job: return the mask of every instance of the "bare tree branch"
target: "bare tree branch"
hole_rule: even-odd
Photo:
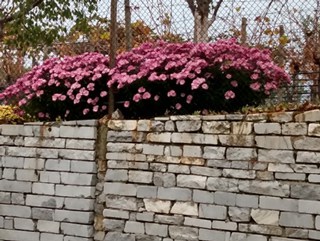
[[[186,0],[186,2],[187,2],[190,9],[193,15],[195,15],[196,10],[196,6],[194,0]]]
[[[213,14],[212,17],[209,22],[209,26],[211,26],[215,21],[217,17],[218,13],[219,10],[224,0],[219,0],[217,4],[214,8]]]

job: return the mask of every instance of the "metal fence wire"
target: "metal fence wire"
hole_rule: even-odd
[[[281,89],[274,97],[273,102],[285,101],[300,102],[305,100],[316,101],[320,92],[319,88],[320,56],[320,0],[190,0],[122,0],[114,1],[117,5],[117,19],[111,19],[111,0],[99,0],[95,12],[88,12],[87,26],[88,31],[82,31],[75,26],[75,22],[70,21],[65,23],[68,32],[64,37],[48,46],[43,46],[21,53],[18,48],[1,43],[0,50],[0,84],[2,88],[12,82],[33,66],[40,63],[46,58],[53,56],[75,55],[90,51],[98,51],[106,54],[110,53],[111,32],[112,21],[116,21],[118,37],[116,47],[116,53],[124,51],[148,41],[162,40],[173,42],[193,41],[198,42],[211,42],[223,38],[236,37],[241,44],[264,48],[272,50],[274,60],[291,74],[293,81],[292,86]]]

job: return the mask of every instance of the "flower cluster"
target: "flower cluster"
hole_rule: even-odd
[[[22,114],[19,109],[18,107],[5,105],[0,105],[0,124],[4,124],[19,123],[23,122]]]
[[[115,98],[117,104],[126,118],[147,118],[167,114],[190,114],[197,110],[205,113],[209,110],[218,111],[232,111],[237,110],[246,105],[258,105],[282,84],[289,83],[291,78],[278,66],[273,62],[269,51],[246,47],[238,44],[234,38],[228,40],[221,40],[214,43],[171,43],[161,42],[144,44],[128,52],[120,54],[117,58],[116,65],[113,69],[109,69],[109,58],[99,53],[86,53],[82,55],[71,57],[49,59],[41,65],[34,68],[0,94],[0,100],[10,103],[16,103],[30,114],[36,115],[41,119],[53,119],[57,117],[68,119],[98,118],[107,112],[107,97],[109,88],[116,89]]]
[[[90,113],[90,118],[98,117],[101,112],[103,113],[107,108],[107,83],[109,76],[109,58],[99,53],[86,53],[78,56],[66,57],[62,59],[56,58],[52,58],[47,60],[41,65],[35,67],[19,79],[12,85],[7,88],[4,92],[0,94],[0,100],[4,100],[5,103],[18,103],[18,105],[29,113],[36,116],[40,119],[49,119],[53,120],[58,117],[69,119],[81,119],[86,118]]]
[[[121,95],[124,113],[133,118],[140,117],[150,117],[166,113],[173,114],[189,114],[195,111],[218,110],[234,111],[246,105],[258,105],[273,91],[281,84],[290,82],[289,76],[272,61],[270,51],[256,48],[249,48],[238,44],[234,38],[227,40],[221,40],[214,43],[168,43],[162,42],[145,44],[129,52],[121,54],[118,58],[116,68],[111,70],[111,79],[107,85],[116,85]]]

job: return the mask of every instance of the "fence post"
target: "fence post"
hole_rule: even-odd
[[[243,17],[242,19],[241,28],[241,38],[240,40],[242,45],[245,45],[247,41],[247,18]]]
[[[116,66],[116,62],[117,42],[117,8],[118,0],[111,0],[111,17],[110,36],[110,49],[109,53],[110,63],[110,69],[114,68]],[[115,105],[115,97],[114,93],[115,91],[113,86],[111,86],[109,91],[108,104],[108,117],[111,118],[113,111],[114,113]]]
[[[127,51],[131,49],[132,47],[132,37],[131,20],[131,11],[130,0],[125,0],[125,33],[126,45],[126,49]]]

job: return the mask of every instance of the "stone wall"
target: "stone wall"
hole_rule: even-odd
[[[23,125],[0,125],[0,241],[194,241],[293,241],[320,240],[320,109],[301,113],[288,113],[236,115],[194,116],[175,116],[150,120],[119,120],[101,121],[99,127],[97,121],[80,121],[57,123],[31,123]]]
[[[196,241],[200,240],[227,241],[279,241],[320,240],[320,125],[320,110],[313,110],[302,113],[284,113],[239,115],[193,116],[158,118],[154,120],[125,121],[113,120],[108,122],[107,145],[107,169],[104,186],[105,200],[104,218],[105,236],[100,235],[98,240],[113,241]]]
[[[97,169],[95,159],[95,145],[97,134],[97,121],[76,121],[59,124],[32,123],[23,125],[0,125],[0,236],[0,240],[5,241],[9,240],[26,241],[89,241],[93,240],[94,231],[93,227]]]

